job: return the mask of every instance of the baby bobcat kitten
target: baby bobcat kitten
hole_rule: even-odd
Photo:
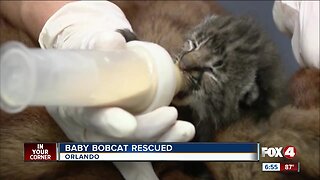
[[[202,23],[195,27],[187,36],[183,47],[176,60],[180,69],[183,71],[186,81],[184,86],[185,88],[178,93],[173,102],[178,108],[183,117],[179,119],[187,120],[193,123],[196,127],[196,141],[211,141],[215,131],[227,125],[245,115],[254,115],[254,117],[259,118],[268,116],[280,103],[283,82],[280,67],[280,59],[275,48],[273,43],[267,38],[256,23],[251,18],[245,17],[221,16],[211,16]],[[133,40],[137,39],[134,34],[127,30],[119,30],[119,32],[125,36],[127,41]]]
[[[239,142],[259,142],[267,146],[281,146],[288,144],[295,146],[299,152],[309,152],[298,155],[294,161],[299,161],[306,166],[305,176],[319,177],[319,127],[319,104],[317,100],[319,96],[319,78],[315,78],[320,72],[316,70],[305,70],[294,76],[294,85],[290,88],[294,103],[283,108],[277,108],[285,103],[281,100],[287,97],[283,87],[285,86],[280,68],[280,59],[273,44],[265,36],[252,19],[241,17],[218,17],[212,16],[196,27],[186,36],[185,45],[177,57],[177,64],[184,73],[186,80],[185,87],[175,98],[173,103],[178,107],[180,118],[193,122],[197,129],[196,141]],[[208,174],[201,163],[185,163],[182,165],[173,167],[181,169],[185,173],[198,178],[209,179],[215,178],[220,179],[268,179],[288,179],[292,177],[277,173],[271,174],[261,173],[261,163],[206,162],[207,166],[213,175]],[[254,121],[262,119],[266,121]],[[295,138],[287,138],[291,136]]]
[[[269,115],[279,104],[280,94],[282,90],[282,80],[280,68],[280,59],[272,42],[268,40],[258,26],[252,19],[245,17],[219,16],[212,16],[196,27],[187,35],[184,47],[181,52],[177,57],[177,63],[187,79],[185,87],[176,97],[173,102],[176,106],[183,106],[192,111],[192,119],[189,120],[193,122],[197,129],[196,141],[211,141],[215,131],[227,125],[245,115],[251,114],[258,118]],[[189,119],[187,116],[181,119]]]

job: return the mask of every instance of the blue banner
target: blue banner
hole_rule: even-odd
[[[258,144],[256,143],[203,143],[192,143],[187,143],[59,143],[58,145],[60,153],[258,153]]]

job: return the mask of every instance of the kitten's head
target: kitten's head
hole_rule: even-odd
[[[186,80],[185,87],[175,98],[173,102],[177,106],[187,105],[196,111],[199,116],[204,116],[210,112],[222,114],[221,121],[224,119],[231,120],[239,115],[242,107],[246,107],[253,106],[258,100],[265,88],[262,82],[258,82],[260,78],[274,78],[272,77],[259,77],[264,75],[258,72],[272,67],[278,58],[271,43],[267,41],[263,34],[256,24],[250,18],[225,16],[212,16],[199,25],[187,36],[184,47],[177,58],[177,62],[181,70],[183,70]]]
[[[279,57],[273,45],[265,36],[258,26],[252,19],[245,17],[221,16],[212,16],[207,19],[196,27],[187,35],[184,46],[177,59],[177,63],[184,74],[186,79],[184,88],[178,93],[173,102],[183,112],[178,114],[184,114],[189,115],[189,106],[193,111],[195,123],[197,127],[203,119],[207,119],[211,120],[213,124],[201,123],[202,126],[212,126],[216,129],[238,118],[241,112],[245,113],[249,111],[265,116],[270,114],[279,104],[282,94],[283,81],[279,64]],[[118,30],[128,41],[137,39],[134,33],[128,30]],[[183,115],[182,119],[186,119]]]

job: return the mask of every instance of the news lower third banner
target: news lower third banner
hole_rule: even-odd
[[[25,143],[24,147],[25,161],[259,161],[259,143]]]

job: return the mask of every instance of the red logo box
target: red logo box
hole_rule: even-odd
[[[55,143],[24,143],[24,160],[27,161],[56,161],[57,159],[57,144]]]

